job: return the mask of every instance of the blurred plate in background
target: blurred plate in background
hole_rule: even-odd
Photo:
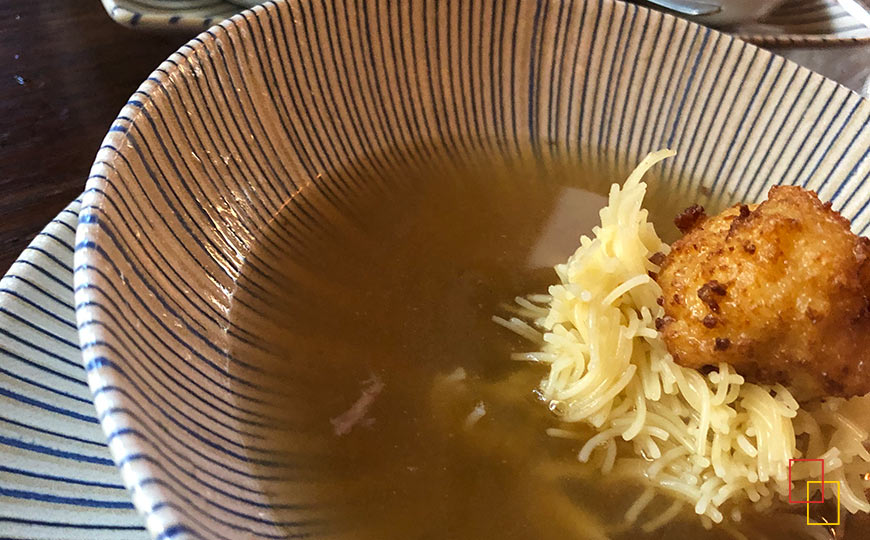
[[[863,43],[870,43],[870,13],[864,5],[855,0],[785,0],[781,5],[763,19],[753,23],[744,24],[731,29],[731,33],[750,43],[773,46],[828,46]],[[260,3],[255,0],[147,0],[102,0],[105,9],[116,22],[128,26],[146,28],[164,28],[205,29],[241,10],[243,5],[250,6]]]

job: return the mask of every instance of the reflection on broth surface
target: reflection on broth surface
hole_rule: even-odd
[[[544,372],[507,360],[512,352],[528,350],[528,345],[493,323],[491,317],[516,296],[546,289],[554,280],[553,265],[563,261],[597,222],[608,185],[623,178],[622,171],[598,173],[577,165],[506,164],[491,160],[451,169],[441,165],[394,171],[388,189],[341,196],[348,209],[327,212],[314,227],[293,226],[294,217],[285,211],[249,257],[239,282],[232,317],[236,328],[233,355],[262,370],[258,375],[244,374],[263,390],[262,403],[244,405],[269,419],[248,441],[252,459],[259,459],[264,488],[274,504],[313,504],[312,519],[324,519],[324,532],[346,538],[512,539],[619,538],[644,538],[639,527],[621,525],[627,511],[643,489],[616,478],[602,478],[596,466],[573,460],[583,441],[550,438],[544,431],[559,425],[531,392]],[[677,236],[670,218],[688,202],[675,197],[650,195],[645,204],[665,241]],[[703,530],[696,519],[676,522],[645,536],[651,538],[730,538],[724,529]],[[794,537],[789,520],[805,528],[803,515],[782,517],[780,538]],[[658,502],[645,510],[646,521],[669,506]],[[384,185],[382,179],[359,179],[361,185]]]

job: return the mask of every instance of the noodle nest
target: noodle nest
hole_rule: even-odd
[[[572,425],[584,424],[595,428],[596,434],[586,440],[576,457],[584,463],[597,458],[604,473],[618,472],[634,477],[648,487],[628,511],[637,515],[659,494],[690,504],[706,524],[740,518],[739,511],[725,512],[729,505],[749,500],[760,511],[789,496],[789,460],[797,458],[823,458],[825,482],[840,481],[842,506],[849,512],[870,512],[865,490],[870,455],[863,444],[870,424],[870,397],[836,398],[800,406],[785,386],[748,383],[725,362],[707,374],[675,364],[656,328],[656,320],[665,314],[657,300],[663,292],[651,275],[660,269],[649,259],[656,253],[668,254],[669,246],[660,239],[642,206],[647,188],[641,177],[658,162],[676,154],[668,149],[649,154],[621,186],[612,185],[607,206],[600,211],[600,223],[566,262],[555,267],[559,282],[549,287],[549,294],[517,298],[517,317],[493,319],[539,345],[538,350],[514,355],[516,359],[548,364],[549,370],[538,391],[565,426],[548,432],[555,437],[571,437]],[[792,489],[803,499],[808,480],[816,480],[820,467],[796,462],[791,475]]]

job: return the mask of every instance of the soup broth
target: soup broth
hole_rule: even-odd
[[[252,459],[269,463],[259,466],[264,488],[274,505],[312,504],[316,530],[339,538],[500,539],[632,538],[731,538],[723,528],[703,529],[691,508],[684,507],[676,520],[646,535],[641,528],[670,506],[662,500],[651,505],[630,525],[624,517],[644,488],[600,475],[596,463],[580,464],[575,457],[584,440],[556,440],[544,432],[559,425],[533,392],[545,371],[510,359],[511,353],[529,350],[529,344],[492,322],[516,296],[545,291],[556,280],[552,266],[565,260],[597,223],[608,185],[623,181],[623,171],[594,170],[575,163],[511,163],[492,158],[460,166],[432,165],[392,170],[387,176],[348,171],[347,189],[322,194],[324,216],[306,219],[303,203],[288,205],[249,256],[241,276],[233,309],[233,355],[256,369],[236,368],[261,394],[255,409],[268,421],[248,440]],[[653,193],[645,203],[665,240],[677,237],[670,218],[693,201],[669,195],[650,178]],[[805,527],[802,507],[783,517]],[[748,512],[743,520],[760,530]]]

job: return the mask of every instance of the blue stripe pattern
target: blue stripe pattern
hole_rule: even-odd
[[[186,28],[199,31],[212,25],[212,21],[219,21],[234,14],[241,9],[238,5],[228,0],[108,0],[103,2],[104,7],[111,17],[118,23],[135,28],[146,27]]]
[[[801,46],[870,43],[870,26],[866,23],[867,19],[846,8],[837,0],[786,0],[761,21],[762,25],[737,26],[731,30],[735,36],[752,43],[770,46]],[[209,27],[214,23],[232,15],[242,9],[236,4],[229,0],[104,0],[103,4],[111,17],[118,23],[134,27],[183,28],[197,31]],[[854,2],[851,10],[865,9],[861,2]],[[461,24],[470,20],[460,15]],[[445,29],[448,33],[454,26],[447,25]],[[464,34],[470,36],[471,32]]]
[[[387,194],[397,180],[390,171],[437,157],[459,161],[485,148],[540,159],[571,157],[623,173],[647,152],[670,144],[680,153],[660,169],[658,188],[696,198],[759,199],[774,182],[797,183],[821,190],[863,231],[869,224],[866,183],[870,177],[868,104],[841,87],[732,37],[639,7],[602,0],[423,0],[413,1],[313,0],[268,3],[225,21],[192,40],[158,68],[133,95],[109,130],[92,170],[82,204],[72,204],[36,238],[0,285],[0,448],[13,459],[0,464],[0,527],[6,537],[143,538],[142,520],[130,507],[130,493],[154,538],[321,538],[337,530],[329,503],[306,495],[324,479],[316,457],[329,449],[314,437],[289,455],[270,448],[271,417],[289,413],[268,408],[277,391],[264,382],[252,356],[263,352],[259,331],[236,324],[233,309],[267,318],[268,299],[279,286],[299,286],[257,253],[318,259],[316,245],[344,221],[355,222],[351,194]],[[297,482],[297,500],[269,501],[263,494],[271,484]],[[170,10],[166,20],[175,26],[208,25],[222,15],[181,16]],[[154,23],[148,10],[127,8],[114,15],[138,26]],[[794,0],[774,15],[807,22],[817,9],[796,9]],[[302,375],[292,388],[302,401],[308,392]],[[201,0],[201,9],[219,9],[221,1]],[[37,500],[40,514],[25,512]]]
[[[0,282],[0,469],[0,529],[4,538],[17,539],[45,538],[120,540],[148,538],[142,519],[135,511],[107,447],[94,410],[81,360],[74,318],[72,274],[74,234],[81,204],[77,201],[70,205],[37,236]]]

